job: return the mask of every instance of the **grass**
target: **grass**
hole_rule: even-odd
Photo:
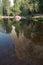
[[[32,20],[36,21],[34,20],[39,21],[43,21],[43,16],[34,16],[33,15]]]

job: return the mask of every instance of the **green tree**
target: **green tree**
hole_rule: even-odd
[[[20,0],[15,0],[14,5],[11,9],[15,14],[19,14],[21,12],[20,9]]]
[[[37,13],[39,9],[39,0],[15,0],[14,2],[14,6],[10,9],[17,14],[21,14],[20,13],[24,15],[28,15],[30,13],[35,13],[33,12]]]
[[[3,7],[7,12],[8,15],[9,13],[10,5],[10,1],[8,0],[2,0],[2,3]],[[4,14],[5,16],[5,13]]]
[[[9,0],[2,0],[3,7],[2,14],[3,12],[3,16],[6,16],[10,14],[8,12]],[[6,31],[6,32],[10,32],[11,30],[11,29],[10,25],[8,21],[10,20],[6,18],[3,19],[3,20]]]
[[[30,12],[35,13],[33,12],[38,12],[39,6],[38,8],[39,1],[37,0],[25,0],[24,4],[26,5],[23,7],[27,8],[28,12],[30,9]]]
[[[43,13],[43,0],[39,0],[39,12],[42,13]]]
[[[0,1],[0,15],[2,15],[2,4],[1,0]]]

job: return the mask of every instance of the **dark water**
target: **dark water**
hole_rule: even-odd
[[[13,51],[15,48],[13,44],[13,42],[9,34],[7,34],[0,32],[0,65],[25,65],[25,61],[18,59],[15,55]],[[27,65],[27,64],[26,63],[26,65]]]
[[[0,27],[0,32],[6,33],[4,32],[6,32],[3,26],[1,24]]]
[[[13,43],[11,39],[10,35],[6,34],[0,32],[0,65],[3,65],[5,62],[5,64],[9,62],[10,64],[13,59]],[[8,65],[9,65],[9,64],[8,63]]]
[[[12,40],[10,35],[6,33],[3,27],[2,26],[1,24],[0,27],[0,65],[21,65],[19,64],[24,65],[25,63],[26,62],[17,58],[14,52],[15,52],[14,49],[15,51],[15,46]]]
[[[30,58],[28,60],[25,60],[25,59],[18,59],[16,56],[14,52],[15,52],[15,42],[14,42],[14,46],[12,39],[11,39],[11,36],[9,34],[6,34],[4,31],[2,27],[0,27],[0,30],[1,32],[0,32],[0,65],[43,65],[43,50],[41,51],[42,52],[42,54],[40,53],[41,56],[42,58],[40,60],[39,59],[34,59],[34,56]],[[25,32],[29,29],[24,26],[25,29],[24,30],[26,30]],[[27,34],[26,32],[25,36],[28,36],[29,33]],[[37,56],[37,53],[38,52],[36,48],[36,56]],[[37,60],[38,62],[41,62],[41,63],[38,63],[36,61]],[[2,33],[3,31],[4,33]],[[38,49],[39,51],[40,49]],[[8,29],[9,29],[9,28]],[[14,40],[15,41],[15,40]],[[17,42],[18,43],[18,42]],[[27,42],[26,43],[27,43]],[[35,48],[34,48],[35,49]],[[39,53],[38,53],[39,54]],[[36,58],[36,57],[35,57]],[[39,61],[38,61],[39,60]]]

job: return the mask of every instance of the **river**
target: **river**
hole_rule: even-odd
[[[0,65],[25,65],[25,61],[22,60],[17,58],[14,52],[15,46],[14,42],[13,42],[11,37],[10,34],[5,33],[3,27],[1,25],[0,30]]]
[[[0,30],[0,65],[43,65],[43,46],[37,45],[33,45],[31,40],[26,38],[23,34],[24,33],[20,34],[22,33],[19,33],[19,37],[17,37],[16,31],[15,31],[13,26],[13,30],[11,32],[11,34],[5,33],[3,27],[1,27]]]
[[[13,55],[13,40],[12,42],[11,38],[9,34],[1,33],[0,31],[0,65],[3,65],[9,62],[10,63],[11,63]]]

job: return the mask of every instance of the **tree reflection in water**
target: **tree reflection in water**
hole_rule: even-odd
[[[31,30],[34,29],[32,27],[29,28],[29,26],[27,26],[27,25],[23,26],[22,30],[23,32],[19,31],[19,35],[17,36],[17,33],[15,29],[12,29],[12,31],[11,31],[11,36],[14,42],[15,42],[15,53],[16,53],[16,55],[19,59],[25,60],[28,63],[29,61],[30,65],[32,64],[32,65],[35,65],[35,64],[38,65],[39,64],[39,65],[42,65],[43,64],[43,46],[42,46],[41,42],[43,43],[43,41],[40,40],[40,43],[39,40],[37,40],[38,37],[37,34],[34,32],[34,33]],[[33,33],[33,38],[31,38],[31,34]],[[42,39],[43,36],[42,37],[40,35],[41,39]],[[37,41],[34,41],[34,39]],[[18,37],[18,36],[20,36]],[[27,37],[27,36],[29,36]],[[35,27],[36,28],[36,27]],[[31,28],[31,29],[30,28]],[[30,33],[29,33],[30,32]]]
[[[39,39],[38,35],[35,33],[36,27],[33,27],[33,23],[32,24],[29,23],[28,25],[27,24],[23,25],[21,23],[22,27],[21,28],[17,28],[15,29],[15,27],[14,26],[11,26],[12,27],[12,29],[9,28],[9,25],[8,25],[8,29],[7,30],[9,32],[10,29],[11,32],[10,33],[12,39],[15,43],[14,43],[15,48],[13,48],[14,49],[14,54],[17,58],[22,60],[25,61],[25,64],[35,65],[36,64],[36,65],[43,65],[43,47],[41,43],[43,43],[43,41]],[[40,36],[42,40],[43,39],[43,36],[42,37]],[[5,26],[7,28],[7,26]],[[35,29],[33,30],[33,28]],[[41,41],[39,42],[39,40]],[[19,31],[17,32],[17,31]],[[32,36],[34,36],[32,37]],[[9,30],[8,30],[9,29]],[[32,30],[33,30],[33,31]],[[39,34],[40,35],[40,34]],[[16,54],[16,55],[15,54]],[[23,64],[22,65],[23,65]]]

